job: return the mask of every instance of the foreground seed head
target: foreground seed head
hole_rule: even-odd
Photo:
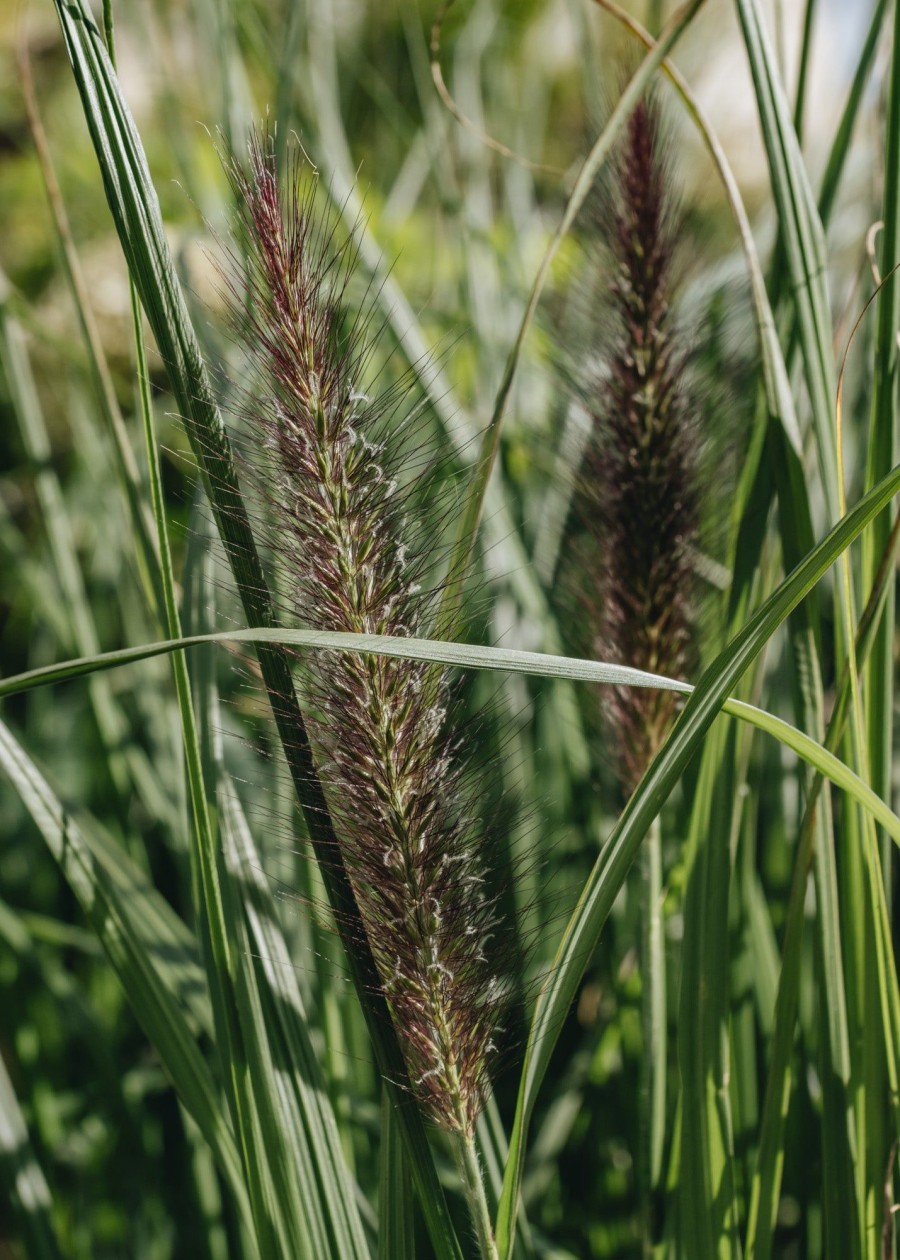
[[[366,380],[374,344],[371,318],[347,315],[355,255],[352,242],[340,244],[318,207],[315,179],[295,158],[282,185],[269,143],[254,139],[247,168],[232,162],[230,172],[241,207],[248,258],[245,289],[236,293],[235,312],[248,321],[244,335],[258,378],[246,419],[272,451],[276,488],[269,492],[279,523],[277,545],[297,620],[322,630],[402,636],[425,632],[432,603],[421,582],[423,565],[391,441],[396,399],[376,393]],[[323,654],[311,668],[310,692],[320,769],[344,858],[405,1055],[413,1091],[441,1126],[471,1134],[480,1106],[504,989],[486,950],[495,921],[495,901],[487,889],[478,830],[466,806],[459,747],[447,728],[451,696],[446,672],[422,663],[353,654]]]

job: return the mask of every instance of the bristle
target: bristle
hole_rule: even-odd
[[[406,1058],[414,1091],[438,1124],[471,1135],[481,1103],[486,1070],[503,987],[487,959],[495,905],[487,894],[476,830],[462,804],[460,758],[445,719],[451,700],[446,673],[422,663],[347,653],[323,654],[312,667],[313,725],[323,777],[344,857]],[[368,396],[362,377],[372,350],[364,318],[347,323],[343,306],[354,260],[352,243],[339,246],[316,209],[313,179],[296,165],[282,189],[271,153],[255,140],[247,172],[235,163],[231,173],[241,198],[249,254],[248,346],[262,382],[248,419],[272,448],[279,486],[274,498],[280,524],[278,551],[291,585],[296,618],[323,630],[395,635],[423,633],[429,609],[412,543],[416,531],[406,517],[385,426],[386,399]]]
[[[599,370],[579,374],[593,428],[583,470],[580,512],[591,536],[597,566],[596,648],[598,655],[653,672],[682,677],[689,663],[692,573],[689,552],[697,531],[696,415],[687,380],[686,355],[670,310],[678,227],[671,211],[657,108],[651,99],[635,108],[617,157],[608,194],[595,209],[593,229],[606,244],[600,270],[611,275],[605,288],[611,312],[600,322]],[[669,692],[622,688],[608,693],[609,716],[618,735],[620,774],[626,791],[632,790],[667,732],[677,699]]]

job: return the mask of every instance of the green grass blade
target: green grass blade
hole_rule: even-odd
[[[647,1107],[646,1130],[646,1217],[648,1225],[652,1218],[650,1206],[653,1196],[661,1189],[664,1179],[664,1156],[667,1114],[667,1089],[668,1043],[666,955],[664,930],[663,849],[660,821],[658,817],[651,826],[645,847],[642,896],[642,965],[644,972],[643,1029]]]
[[[819,213],[823,224],[827,226],[830,220],[847,157],[849,153],[854,129],[860,106],[870,83],[872,67],[879,44],[882,26],[891,7],[890,0],[879,0],[876,4],[850,88],[846,105],[829,155],[818,198]]]
[[[745,1242],[747,1256],[762,1260],[771,1254],[773,1231],[780,1195],[784,1150],[783,1134],[790,1092],[791,1064],[800,975],[807,879],[813,856],[815,814],[823,781],[818,776],[811,785],[800,830],[785,926],[781,973],[778,983],[775,1024],[756,1166],[752,1179]],[[859,627],[856,647],[858,667],[862,669],[866,663],[886,601],[900,543],[900,518],[896,520]],[[850,675],[845,669],[825,738],[825,747],[836,750],[842,736],[850,701]],[[839,961],[827,956],[822,960],[825,968],[840,966]],[[826,906],[819,906],[819,916],[833,912]],[[820,898],[823,892],[820,884],[817,891]]]
[[[378,1260],[415,1260],[415,1237],[411,1189],[412,1183],[404,1147],[398,1130],[393,1101],[383,1089],[381,1109],[381,1141],[380,1154]]]
[[[799,347],[812,409],[818,459],[828,516],[832,521],[842,509],[833,401],[836,397],[824,243],[820,220],[813,205],[806,174],[756,0],[736,0],[752,72],[779,220],[779,238],[775,265],[789,282],[796,319],[790,330],[790,343]],[[852,1009],[845,994],[844,958],[841,936],[845,947],[861,921],[854,912],[839,918],[836,874],[826,798],[815,820],[821,834],[814,845],[820,910],[817,920],[828,1035],[821,1060],[822,1077],[832,1095],[826,1108],[824,1179],[832,1245],[850,1255],[856,1244],[851,1219],[858,1207],[851,1197],[836,1207],[836,1196],[844,1194],[863,1158],[857,1141],[859,1110],[850,1091],[852,1068],[850,1045],[860,1034],[847,1020]],[[816,668],[815,620],[795,642],[804,653],[811,668],[796,675],[814,685],[800,694],[804,712],[799,721],[821,738],[822,720],[821,676]],[[833,148],[822,199],[829,213],[859,100],[855,90],[861,79],[858,74]],[[845,619],[836,615],[838,651],[852,638],[854,592],[843,566],[836,575],[841,607],[849,610]],[[805,478],[794,473],[795,494],[781,495],[782,510],[798,511],[807,497]],[[852,883],[861,890],[863,851],[852,847],[846,861],[858,870]],[[781,529],[787,558],[790,554],[794,529],[786,521]],[[853,739],[853,766],[864,774],[860,741]],[[847,1123],[843,1130],[833,1122],[837,1111],[843,1111]],[[859,968],[848,972],[849,987],[859,983]],[[871,53],[864,47],[861,67]],[[850,1231],[838,1241],[836,1230]]]
[[[274,1254],[289,1254],[303,1260],[346,1254],[352,1260],[359,1254],[342,1239],[331,1242],[325,1216],[322,1193],[331,1187],[332,1181],[318,1184],[312,1166],[308,1129],[290,1078],[300,1070],[280,1038],[269,991],[257,961],[260,947],[250,936],[245,910],[244,851],[248,845],[258,865],[251,839],[238,840],[238,828],[243,820],[224,770],[214,652],[209,648],[193,655],[191,688],[197,711],[198,764],[203,772],[197,790],[209,792],[209,812],[217,818],[216,840],[221,842],[223,861],[216,866],[221,907],[208,908],[202,859],[194,862],[200,878],[194,882],[200,897],[208,966],[214,966],[210,915],[219,912],[231,946],[224,976],[211,975],[211,987],[221,1006],[228,1002],[233,1014],[226,1022],[222,1069],[232,1075],[235,1124],[243,1139],[245,1172],[253,1194],[260,1235],[271,1231]],[[188,610],[199,629],[211,621],[214,590],[207,571],[213,563],[209,552],[199,561],[193,556]],[[171,590],[167,542],[162,543],[166,591]],[[185,655],[180,652],[175,659],[185,666]]]
[[[877,319],[872,411],[869,434],[866,486],[875,484],[895,462],[898,406],[898,352],[897,331],[900,326],[900,277],[896,269],[900,259],[900,11],[895,10],[893,52],[887,111],[886,164],[882,219],[880,270],[885,279],[877,299]],[[893,704],[895,597],[893,589],[888,592],[883,619],[864,680],[867,698],[867,743],[873,787],[889,800],[893,743]],[[885,515],[875,521],[864,543],[864,579],[868,585],[873,581],[890,536],[891,524]]]
[[[69,518],[64,494],[53,465],[53,452],[36,384],[24,332],[8,305],[8,284],[0,272],[0,370],[7,384],[25,453],[35,469],[34,485],[59,589],[62,616],[68,628],[67,639],[80,654],[90,654],[99,650],[99,638],[73,539],[78,534]],[[116,789],[123,800],[149,779],[153,789],[161,790],[152,770],[136,747],[129,747],[127,720],[106,685],[91,684],[89,695],[97,729],[104,746],[105,756]]]
[[[861,1241],[864,1254],[873,1254],[869,1241],[878,1230],[880,1192],[892,1142],[887,1129],[889,1082],[896,1082],[898,1047],[894,1041],[892,1007],[899,1001],[885,890],[891,887],[891,852],[884,840],[880,851],[872,820],[862,815],[859,820],[864,839],[862,873],[853,872],[855,885],[864,889],[865,914],[861,923],[851,917],[847,932],[861,932],[862,953],[853,969],[856,995],[863,995],[853,1008],[858,1018],[857,1039],[864,1047],[860,1068],[855,1077],[859,1142],[857,1157],[860,1201],[866,1205]],[[878,307],[872,413],[870,421],[865,485],[873,485],[893,463],[896,448],[897,384],[897,325],[900,318],[900,288],[895,271],[900,253],[900,156],[896,151],[900,138],[900,14],[895,14],[891,73],[888,87],[881,265],[888,270],[874,297]],[[851,741],[855,765],[882,795],[889,797],[892,785],[895,594],[893,583],[886,596],[882,618],[865,672],[867,702],[865,710],[854,652],[848,657],[852,701]],[[863,581],[870,582],[890,537],[890,524],[884,513],[865,536],[863,548]],[[842,556],[841,608],[845,637],[852,642],[854,615],[849,555]],[[843,507],[844,469],[840,447],[838,451],[839,490]],[[843,417],[839,392],[838,409],[839,441]],[[883,1045],[875,1030],[880,1025],[885,1037]]]
[[[279,925],[273,915],[271,889],[262,872],[261,861],[233,786],[227,790],[223,808],[223,827],[232,875],[246,918],[246,949],[255,962],[255,1027],[260,1043],[257,1050],[275,1087],[276,1122],[292,1164],[301,1174],[300,1184],[309,1188],[300,1206],[304,1213],[312,1215],[336,1260],[368,1260],[369,1252],[356,1202],[356,1190],[345,1160],[335,1119],[311,1041],[306,1015],[292,963]],[[326,1251],[313,1251],[315,1260]]]
[[[678,1197],[678,1226],[683,1254],[702,1260],[726,1260],[741,1253],[735,1239],[735,1182],[727,1076],[725,1034],[727,1029],[729,949],[728,916],[732,870],[730,826],[734,807],[735,732],[717,728],[710,734],[694,799],[686,848],[695,854],[684,895],[685,922],[677,1038],[682,1111]]]
[[[142,577],[148,598],[163,624],[163,596],[152,522],[142,495],[141,479],[120,408],[71,231],[63,197],[57,179],[34,88],[29,58],[23,46],[20,55],[20,69],[26,110],[63,264],[63,269],[71,292],[99,406],[112,441],[120,483],[124,490],[136,542]]]
[[[197,940],[136,864],[124,853],[120,845],[108,837],[99,829],[89,828],[83,819],[79,824],[84,843],[119,906],[128,909],[128,925],[138,949],[166,988],[176,999],[192,1032],[212,1037],[215,1031],[208,987]]]
[[[28,1260],[60,1260],[63,1254],[52,1221],[52,1199],[46,1179],[29,1140],[28,1131],[4,1060],[0,1055],[0,1185],[18,1223],[21,1240],[26,1245]]]
[[[510,1255],[527,1126],[565,1015],[626,873],[652,821],[695,752],[723,702],[775,630],[808,593],[821,576],[900,489],[900,467],[857,504],[786,579],[706,671],[662,749],[649,768],[606,843],[570,921],[535,1012],[524,1063],[504,1193],[498,1217],[498,1244],[502,1259]]]
[[[274,643],[320,651],[358,651],[463,668],[519,673],[609,685],[653,687],[689,695],[696,690],[689,683],[619,665],[576,658],[423,639],[317,631],[260,628],[191,636],[103,654],[45,667],[0,680],[0,696],[17,694],[45,685],[193,647],[225,642]],[[815,769],[844,789],[900,842],[900,820],[855,773],[805,733],[755,706],[727,697],[720,704],[723,711],[753,725],[782,742]]]
[[[830,793],[821,796],[814,817],[814,858],[817,911],[815,919],[816,964],[821,986],[821,1023],[824,1034],[819,1040],[819,1069],[829,1098],[823,1115],[823,1183],[830,1236],[838,1252],[851,1259],[857,1256],[857,1205],[851,1190],[856,1160],[855,1125],[850,1088],[852,1073],[851,1038],[848,1007],[835,829]],[[825,737],[825,705],[819,644],[822,632],[814,601],[809,600],[792,614],[789,625],[793,662],[794,702],[799,724],[822,741]],[[804,467],[787,449],[774,466],[784,564],[792,568],[811,547],[814,536]],[[815,794],[815,782],[807,771],[805,788],[808,796]]]
[[[867,446],[866,485],[874,485],[896,460],[898,407],[898,328],[900,324],[900,280],[895,269],[900,261],[900,12],[895,8],[891,72],[887,85],[884,190],[883,195],[880,270],[886,281],[878,294],[872,408]],[[867,1002],[874,1018],[865,1020],[867,1032],[881,1008],[886,1038],[886,1062],[881,1056],[878,1041],[873,1036],[865,1077],[870,1201],[880,1205],[880,1189],[897,1130],[890,1125],[890,1098],[896,1099],[896,1064],[899,1052],[892,1008],[896,1001],[896,978],[886,897],[891,897],[893,857],[883,835],[880,848],[872,836],[867,867],[872,902],[869,916],[877,967],[868,969]],[[864,737],[871,785],[884,799],[890,800],[893,787],[896,597],[893,583],[887,593],[883,616],[862,681],[866,699]],[[863,582],[871,583],[890,537],[891,523],[883,513],[868,532],[863,545]],[[881,1211],[870,1212],[876,1227]]]
[[[143,909],[140,899],[122,899],[122,888],[91,847],[76,820],[63,807],[44,778],[6,726],[0,722],[0,762],[39,829],[111,961],[138,1020],[156,1050],[185,1107],[206,1139],[232,1192],[241,1217],[249,1224],[251,1215],[239,1157],[230,1128],[222,1114],[218,1092],[185,1019],[185,1015],[145,947],[135,920],[140,920]],[[164,956],[169,947],[162,941],[159,947]]]
[[[170,653],[177,650],[216,643],[247,643],[278,644],[315,651],[343,650],[364,652],[463,668],[530,673],[537,676],[616,685],[654,687],[688,694],[692,688],[689,683],[625,666],[571,657],[418,638],[283,628],[262,627],[188,636],[109,652],[38,668],[16,675],[0,679],[0,697],[18,694],[35,688]]]
[[[837,1251],[848,1256],[858,1254],[859,1234],[852,1221],[857,1211],[853,1189],[856,1135],[852,1111],[847,1112],[851,1067],[847,1001],[844,976],[837,878],[829,800],[825,797],[814,820],[818,833],[813,847],[818,908],[815,922],[820,982],[822,986],[823,1034],[820,1038],[820,1076],[828,1093],[823,1118],[823,1188],[829,1237]],[[870,78],[870,73],[889,5],[886,0],[877,0],[841,118],[831,149],[819,193],[819,212],[823,224],[830,222],[858,115]],[[782,537],[788,565],[798,557],[799,517],[811,518],[805,474],[790,453],[776,446],[769,461],[758,469],[757,481],[768,483],[762,492],[769,497],[775,488],[770,469],[783,470],[778,480],[782,508]],[[808,628],[804,636],[792,635],[794,647],[806,653],[808,670],[798,660],[797,677],[811,679],[819,676],[816,646]],[[822,697],[804,689],[807,716],[800,719],[806,728],[818,734],[822,726]],[[775,265],[769,280],[773,301],[785,292],[791,276],[787,267]],[[789,324],[787,359],[791,363],[798,348],[798,321],[793,311]],[[737,555],[745,566],[758,550],[742,540]],[[759,502],[754,512],[760,519],[765,511]],[[759,484],[753,494],[761,500]],[[785,520],[785,511],[795,519]]]
[[[735,0],[753,77],[773,191],[798,320],[805,377],[810,397],[823,485],[830,520],[835,520],[839,512],[833,406],[836,388],[823,230],[811,191],[787,101],[778,74],[774,53],[756,0]]]
[[[794,111],[794,126],[798,139],[802,140],[807,91],[807,84],[812,52],[814,24],[817,0],[806,0],[801,40]]]

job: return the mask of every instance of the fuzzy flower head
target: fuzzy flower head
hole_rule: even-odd
[[[327,631],[406,636],[426,631],[432,607],[415,542],[420,527],[399,484],[404,474],[390,433],[397,406],[389,392],[380,396],[366,380],[374,346],[371,317],[347,315],[355,257],[353,243],[340,243],[318,209],[315,181],[296,159],[282,185],[267,142],[255,139],[247,169],[234,162],[230,171],[241,207],[248,261],[246,288],[235,308],[250,322],[246,338],[258,379],[246,420],[272,450],[276,489],[269,493],[278,522],[277,549],[297,621]],[[488,942],[495,924],[495,900],[488,892],[477,826],[465,802],[461,750],[450,729],[451,693],[446,673],[428,664],[354,653],[328,653],[310,666],[309,690],[319,765],[341,848],[417,1097],[441,1126],[471,1134],[480,1106],[504,988],[491,963]]]
[[[698,414],[688,377],[688,355],[671,310],[679,225],[673,209],[657,104],[649,97],[633,111],[603,194],[595,200],[587,230],[592,246],[588,262],[590,353],[576,370],[577,384],[592,424],[578,494],[578,511],[588,534],[593,580],[589,598],[597,654],[634,667],[671,676],[683,676],[689,662],[693,576],[691,550],[697,534],[698,510],[697,466]],[[677,700],[672,692],[616,687],[607,696],[608,714],[620,746],[620,776],[627,792],[632,790],[667,733]]]

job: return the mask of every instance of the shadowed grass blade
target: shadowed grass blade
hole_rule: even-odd
[[[382,1092],[379,1204],[378,1260],[415,1260],[415,1238],[411,1191],[411,1179],[401,1138],[398,1130],[393,1102],[386,1090]]]
[[[141,930],[133,923],[133,916],[140,919],[144,908],[139,898],[122,899],[121,887],[88,842],[79,825],[58,800],[49,785],[5,725],[0,722],[0,763],[29,811],[107,953],[143,1029],[154,1046],[183,1103],[213,1151],[243,1219],[250,1226],[252,1219],[240,1161],[230,1128],[223,1117],[218,1091],[199,1051],[182,1010],[141,937]],[[160,941],[160,956],[172,956],[167,941]],[[118,853],[112,862],[126,860]]]
[[[61,1260],[62,1254],[52,1222],[52,1202],[48,1184],[30,1143],[24,1118],[4,1061],[0,1055],[0,1185],[19,1222],[21,1239],[27,1247],[27,1256],[33,1260]]]

